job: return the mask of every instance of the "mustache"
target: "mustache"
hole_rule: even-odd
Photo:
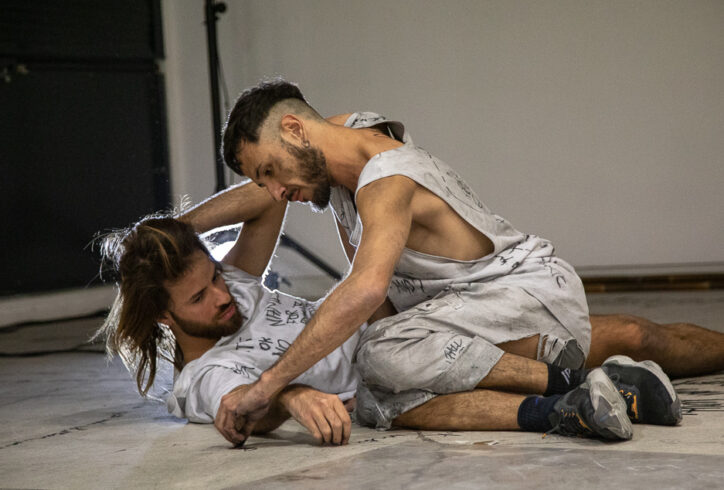
[[[238,306],[235,300],[232,298],[228,303],[219,307],[219,311],[217,312],[216,317],[217,319],[221,319],[223,315],[229,308],[229,307],[233,305],[237,310],[238,312]]]

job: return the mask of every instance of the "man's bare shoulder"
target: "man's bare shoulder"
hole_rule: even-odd
[[[368,204],[398,202],[409,202],[417,189],[422,187],[409,177],[402,175],[397,174],[379,178],[367,184],[358,190],[356,197],[357,206],[364,206]]]

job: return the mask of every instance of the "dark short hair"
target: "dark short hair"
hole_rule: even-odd
[[[241,164],[235,156],[241,142],[255,143],[259,141],[260,129],[269,114],[270,109],[279,102],[286,99],[298,99],[306,104],[306,100],[297,85],[288,82],[281,78],[265,79],[257,85],[244,90],[239,97],[229,115],[223,131],[222,153],[225,163],[236,173],[242,176]]]

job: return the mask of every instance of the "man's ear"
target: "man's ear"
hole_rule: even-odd
[[[164,312],[155,320],[159,323],[165,324],[171,328],[175,327],[175,323],[172,316],[168,310],[164,310]]]
[[[302,120],[293,114],[285,114],[280,121],[280,133],[283,138],[297,145],[302,146],[304,141],[307,141],[306,129]]]

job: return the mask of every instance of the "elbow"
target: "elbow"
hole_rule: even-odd
[[[361,298],[364,303],[366,308],[374,311],[382,305],[386,299],[389,285],[389,281],[368,281],[365,285]]]

